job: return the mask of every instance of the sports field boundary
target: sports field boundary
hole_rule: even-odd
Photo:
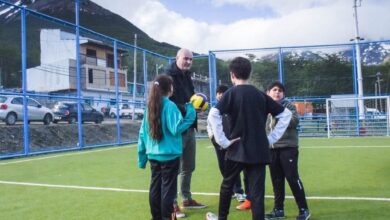
[[[2,162],[0,162],[0,165],[16,164],[19,163],[35,161],[40,160],[50,159],[63,157],[79,155],[83,154],[96,153],[103,152],[111,150],[121,149],[126,148],[132,148],[137,146],[135,145],[127,145],[125,146],[118,146],[106,147],[103,149],[91,149],[79,151],[70,152],[49,156],[39,156],[32,158],[17,159],[12,161]]]
[[[106,191],[121,192],[144,193],[149,193],[149,190],[137,189],[130,189],[120,188],[104,187],[88,186],[66,185],[54,184],[36,183],[26,182],[6,181],[0,180],[0,184],[7,185],[12,185],[37,187],[56,188],[62,188],[80,190],[85,190]],[[357,197],[343,196],[339,197],[323,196],[307,196],[306,198],[310,200],[343,200],[366,201],[379,201],[390,202],[390,198],[372,197]],[[196,192],[191,193],[195,195],[210,196],[219,196],[219,193]],[[287,199],[294,199],[294,196],[286,196]],[[275,198],[270,195],[266,195],[265,198]]]
[[[106,147],[103,149],[90,149],[81,151],[69,152],[61,154],[59,154],[51,156],[38,156],[33,158],[13,159],[8,159],[3,162],[0,159],[0,166],[2,165],[15,164],[19,163],[35,161],[40,160],[50,159],[62,157],[72,156],[79,155],[83,154],[96,153],[112,150],[127,148],[133,148],[137,147],[136,143],[131,145],[130,145]],[[326,146],[304,147],[300,147],[300,149],[344,149],[365,148],[390,148],[390,146],[383,146],[377,145],[379,146]],[[207,148],[215,148],[211,145],[207,146],[205,147]],[[8,160],[13,160],[11,161],[6,161]]]

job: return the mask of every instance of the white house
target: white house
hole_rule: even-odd
[[[64,94],[74,94],[77,88],[76,67],[76,38],[75,34],[65,32],[59,29],[41,29],[40,36],[40,66],[27,69],[27,89],[31,91]],[[94,100],[105,99],[111,100],[115,99],[115,88],[114,57],[113,46],[98,40],[80,36],[80,57],[81,93],[84,98],[90,98],[91,103],[94,104]],[[120,59],[118,58],[118,84],[120,95],[120,101],[130,100],[132,97],[128,91],[127,74],[127,70],[122,68]],[[118,57],[126,51],[117,49]]]

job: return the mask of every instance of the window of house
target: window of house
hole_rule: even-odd
[[[114,72],[110,72],[109,76],[110,74],[110,79],[109,77],[110,81],[110,86],[115,86],[115,77]]]
[[[92,57],[96,58],[97,57],[96,52],[96,50],[90,49],[87,48],[86,53],[87,57]]]
[[[88,69],[88,82],[91,84],[93,84],[93,69]]]
[[[108,54],[106,55],[107,63],[107,67],[115,68],[114,67],[114,58],[113,54]]]
[[[121,73],[118,73],[118,83],[119,87],[125,87],[125,74]]]
[[[112,54],[107,53],[106,55],[107,67],[114,68],[114,55]],[[118,68],[121,68],[121,64],[120,59],[117,59],[117,62]]]
[[[118,86],[120,87],[124,87],[126,86],[126,82],[125,75],[124,73],[118,73]],[[111,86],[115,86],[115,76],[114,72],[110,72],[110,84]]]

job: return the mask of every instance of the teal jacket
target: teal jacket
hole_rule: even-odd
[[[196,117],[196,111],[190,102],[185,105],[186,110],[186,114],[184,118],[175,103],[169,100],[168,97],[163,97],[163,104],[161,116],[161,120],[163,136],[162,140],[158,142],[150,137],[149,130],[149,125],[147,117],[147,110],[145,110],[144,117],[140,128],[138,142],[138,168],[146,168],[147,160],[165,161],[172,160],[182,155],[182,132],[189,128],[193,123]]]

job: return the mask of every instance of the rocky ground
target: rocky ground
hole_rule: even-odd
[[[64,149],[78,146],[78,129],[77,124],[70,124],[63,123],[59,124],[54,124],[47,126],[40,124],[33,124],[29,125],[30,148],[30,152],[46,150]],[[83,135],[84,145],[88,146],[92,145],[111,144],[117,144],[117,127],[115,123],[104,123],[102,124],[83,124]],[[11,153],[23,152],[23,126],[21,124],[12,126],[0,125],[0,155]],[[140,121],[132,121],[128,120],[120,125],[121,133],[120,137],[122,142],[137,141]],[[198,122],[198,134],[205,135],[206,133],[206,121],[201,119]]]

